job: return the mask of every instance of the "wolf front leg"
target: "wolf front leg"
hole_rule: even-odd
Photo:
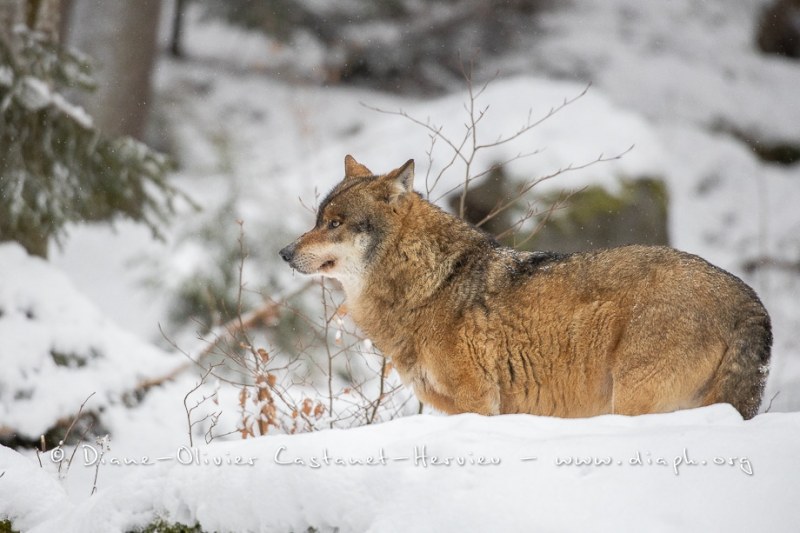
[[[495,381],[491,380],[489,375],[485,375],[481,370],[464,368],[459,372],[454,373],[452,390],[453,402],[457,413],[475,413],[488,416],[501,414],[501,405],[499,387]]]
[[[463,395],[456,400],[457,405],[459,408],[459,412],[468,413],[475,413],[487,416],[497,415],[501,414],[501,404],[498,391],[495,391],[482,393],[474,390],[467,395]]]
[[[433,376],[430,371],[420,372],[421,376],[413,380],[413,386],[416,396],[424,403],[435,409],[449,414],[474,413],[485,415],[495,415],[500,413],[500,403],[499,388],[490,384],[486,379],[481,379],[473,372],[451,370],[443,380]]]

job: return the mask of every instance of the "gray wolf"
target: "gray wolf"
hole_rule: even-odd
[[[302,274],[319,274],[337,279],[345,291],[347,309],[358,326],[391,359],[402,380],[413,388],[420,400],[446,413],[474,412],[486,415],[521,413],[579,418],[609,413],[632,415],[665,412],[723,402],[731,403],[746,419],[757,415],[768,370],[772,338],[769,315],[753,290],[738,278],[696,256],[666,247],[630,246],[569,255],[541,252],[522,252],[499,245],[492,237],[433,205],[413,191],[414,160],[380,176],[347,155],[344,178],[320,203],[314,228],[280,251],[281,257]]]

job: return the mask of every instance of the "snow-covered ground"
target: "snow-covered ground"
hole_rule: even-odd
[[[371,532],[458,531],[793,531],[800,519],[794,488],[800,475],[800,463],[788,443],[800,441],[800,413],[764,415],[745,423],[732,407],[722,405],[665,415],[633,417],[607,416],[579,421],[516,415],[489,418],[476,415],[408,417],[377,426],[226,443],[193,451],[183,446],[149,458],[108,454],[99,471],[126,470],[124,479],[78,504],[70,503],[62,486],[38,467],[9,449],[0,449],[0,471],[7,471],[0,485],[0,500],[22,517],[16,523],[28,532],[72,531],[89,532],[123,531],[146,525],[158,515],[189,525],[199,522],[206,531],[342,531]],[[95,470],[97,446],[86,446],[80,468]],[[37,491],[36,505],[20,495],[33,488]]]
[[[603,3],[577,0],[545,17],[546,35],[500,62],[501,74],[478,100],[490,108],[479,129],[483,140],[509,133],[583,91],[590,80],[590,92],[514,142],[476,157],[478,169],[535,149],[539,154],[512,162],[510,175],[534,177],[636,147],[621,159],[563,175],[540,186],[541,190],[572,189],[595,182],[614,188],[621,177],[656,176],[664,179],[670,192],[669,234],[673,246],[699,254],[754,285],[772,314],[775,337],[772,369],[765,397],[771,412],[745,423],[726,405],[665,415],[564,420],[525,416],[414,416],[370,427],[197,445],[201,459],[223,458],[223,466],[186,465],[187,430],[183,399],[198,380],[191,372],[150,391],[132,408],[121,397],[143,379],[159,376],[185,361],[143,341],[159,341],[158,324],[167,324],[167,294],[186,275],[212,267],[210,253],[186,235],[226,204],[236,208],[214,220],[235,238],[241,218],[251,243],[260,244],[244,275],[262,290],[286,292],[304,282],[278,261],[277,249],[312,224],[311,204],[341,177],[343,156],[350,152],[376,172],[386,171],[413,157],[417,162],[417,189],[447,161],[447,148],[438,142],[430,162],[427,131],[403,118],[369,109],[402,110],[458,138],[465,120],[465,91],[434,99],[400,97],[366,90],[289,84],[264,74],[288,54],[260,37],[213,23],[194,23],[187,35],[188,55],[204,60],[175,63],[165,59],[158,69],[158,121],[182,166],[175,182],[206,209],[198,214],[187,208],[170,229],[167,243],[152,242],[147,231],[121,222],[116,228],[76,227],[51,261],[66,277],[12,245],[0,246],[0,358],[0,426],[18,427],[32,440],[54,420],[74,412],[91,392],[97,393],[89,403],[112,436],[106,465],[84,465],[84,449],[66,474],[45,454],[41,469],[34,454],[0,448],[0,517],[11,516],[17,529],[41,531],[116,531],[144,525],[157,515],[212,530],[301,531],[313,526],[321,531],[578,530],[794,530],[800,515],[791,498],[800,479],[797,455],[800,434],[800,275],[773,267],[750,275],[744,263],[766,256],[789,263],[800,260],[800,167],[765,164],[724,128],[733,128],[765,140],[800,142],[799,64],[757,55],[752,44],[754,14],[763,3],[612,0]],[[53,350],[66,355],[91,348],[101,356],[76,369],[47,363]],[[386,466],[308,465],[327,452],[331,458],[358,459],[387,456]],[[423,447],[428,456],[463,458],[467,465],[424,466],[413,458]],[[223,386],[223,426],[233,429],[237,398]],[[568,457],[612,459],[610,466],[557,465]],[[463,170],[456,167],[445,175],[438,192],[460,181]],[[285,446],[280,458],[301,459],[306,465],[278,465],[274,454]],[[302,57],[309,69],[319,59],[314,49]],[[479,457],[500,459],[500,465],[476,466]],[[237,457],[256,460],[254,465],[226,464]],[[111,458],[140,463],[126,466],[110,464]],[[156,290],[142,284],[158,273]],[[88,498],[97,471],[98,493]],[[145,454],[158,465],[140,465]]]
[[[4,368],[0,376],[0,432],[13,430],[22,438],[35,441],[59,420],[73,416],[91,393],[97,394],[92,403],[92,409],[126,401],[123,396],[148,377],[167,373],[183,362],[181,358],[168,353],[122,329],[105,316],[75,288],[67,278],[42,259],[29,257],[22,247],[14,243],[0,245],[0,331],[0,351]]]

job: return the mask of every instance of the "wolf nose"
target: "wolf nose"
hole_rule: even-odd
[[[294,242],[280,250],[279,254],[283,260],[287,262],[291,262],[294,256],[295,252],[295,247]]]

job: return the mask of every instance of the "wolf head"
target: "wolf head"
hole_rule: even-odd
[[[402,225],[398,223],[404,211],[402,207],[413,191],[414,161],[410,160],[400,167],[384,175],[376,175],[348,154],[345,159],[345,178],[320,202],[315,227],[278,252],[281,257],[295,269],[304,274],[319,274],[339,280],[350,297],[359,291],[366,271],[373,262],[392,232]]]

